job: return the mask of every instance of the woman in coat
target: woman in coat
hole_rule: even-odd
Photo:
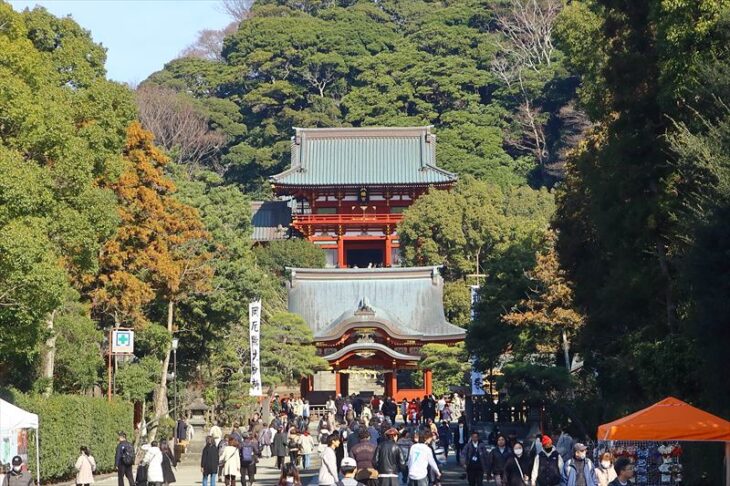
[[[76,484],[80,486],[87,486],[94,483],[93,473],[96,469],[96,465],[94,457],[90,453],[86,446],[80,446],[80,454],[75,464],[75,468],[77,471],[76,480]]]
[[[285,459],[289,452],[288,445],[288,437],[283,427],[280,426],[274,436],[271,447],[273,456],[276,457],[276,468],[283,469],[285,463]]]
[[[216,486],[216,482],[219,462],[219,456],[218,449],[215,444],[216,444],[215,438],[210,435],[206,437],[206,444],[203,449],[201,457],[202,486]]]
[[[148,486],[161,486],[164,481],[162,467],[163,455],[160,449],[157,441],[153,441],[147,450],[142,460],[142,465],[147,466],[147,470]]]
[[[223,464],[222,473],[224,477],[226,486],[236,486],[237,481],[240,477],[241,473],[240,471],[241,467],[239,449],[239,443],[233,438],[229,438],[228,444],[219,457],[219,461]]]
[[[504,470],[504,486],[524,486],[529,484],[529,478],[532,468],[532,462],[529,454],[524,449],[522,442],[516,441],[513,446],[512,453],[505,463]]]
[[[164,486],[167,486],[172,483],[176,483],[176,480],[173,468],[178,464],[174,454],[169,447],[167,441],[163,439],[160,442],[160,449],[162,453],[162,460],[163,480]]]

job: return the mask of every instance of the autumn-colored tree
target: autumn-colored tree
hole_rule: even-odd
[[[566,368],[570,369],[570,341],[584,324],[584,316],[574,307],[571,285],[559,263],[555,249],[555,234],[551,231],[546,233],[545,247],[536,254],[536,266],[527,274],[532,284],[527,297],[519,302],[512,310],[502,318],[505,323],[524,328],[527,341],[533,341],[537,352],[554,353],[558,348],[558,342],[562,342]]]
[[[119,199],[121,223],[115,236],[105,244],[100,258],[101,272],[96,289],[92,292],[95,308],[99,313],[112,317],[115,325],[126,324],[141,328],[150,324],[148,304],[154,301],[167,307],[166,328],[171,335],[175,330],[174,317],[175,304],[190,294],[207,291],[213,270],[209,264],[210,255],[206,250],[207,233],[196,209],[182,203],[174,198],[175,187],[172,181],[163,174],[163,167],[169,160],[162,151],[153,145],[153,135],[136,122],[129,126],[124,154],[127,167],[112,188]],[[159,417],[167,413],[167,398],[166,389],[170,352],[169,344],[164,357],[155,402],[155,413]]]

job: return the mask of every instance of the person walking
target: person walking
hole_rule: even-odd
[[[202,486],[215,486],[216,484],[219,462],[219,455],[215,437],[210,435],[206,437],[206,444],[203,449],[201,456],[201,460]]]
[[[296,467],[296,466],[290,463],[287,463],[281,473],[277,486],[302,486],[299,472]]]
[[[609,451],[604,451],[600,456],[600,460],[598,465],[595,470],[596,477],[598,481],[599,486],[608,486],[611,481],[615,480],[617,476],[613,462],[613,455]]]
[[[240,475],[241,463],[240,465],[239,443],[235,438],[230,437],[227,445],[219,457],[219,462],[223,464],[222,470],[222,474],[224,478],[225,486],[235,486]]]
[[[542,446],[543,450],[536,456],[532,467],[531,478],[532,483],[536,486],[556,486],[560,484],[562,479],[561,474],[564,465],[562,458],[553,445],[552,439],[547,435],[543,435],[542,440]]]
[[[349,457],[345,457],[341,462],[340,467],[344,478],[336,483],[337,486],[366,486],[366,484],[358,481],[355,477],[357,469],[356,462],[353,458]]]
[[[285,458],[288,454],[288,439],[287,435],[282,427],[279,427],[273,439],[271,448],[273,457],[276,457],[276,467],[281,470],[285,464]]]
[[[313,454],[315,446],[314,439],[306,429],[300,437],[300,449],[302,460],[302,470],[307,470],[311,465],[311,455]]]
[[[488,477],[492,478],[497,486],[502,486],[502,484],[504,469],[507,459],[511,456],[511,451],[507,444],[507,439],[503,434],[499,434],[496,440],[497,446],[489,452],[488,461],[489,466],[488,473]]]
[[[575,443],[574,448],[573,457],[566,461],[562,470],[562,486],[598,486],[598,481],[596,477],[594,465],[590,459],[586,457],[587,453],[587,447],[581,443]]]
[[[488,453],[485,445],[480,439],[480,434],[475,431],[471,433],[471,439],[462,450],[462,462],[466,470],[467,475],[467,479],[469,486],[482,486],[485,474],[489,469],[488,464]]]
[[[332,433],[326,440],[326,447],[321,455],[321,464],[318,476],[319,486],[334,486],[338,480],[338,470],[335,450],[340,444],[340,436],[336,433]]]
[[[87,486],[94,483],[94,479],[93,474],[96,469],[96,463],[94,457],[90,454],[89,449],[85,446],[80,446],[80,453],[75,464],[75,468],[77,472],[76,479],[76,486]]]
[[[252,436],[250,433],[246,432],[243,435],[243,441],[240,445],[241,482],[241,486],[246,486],[246,481],[248,477],[249,486],[253,486],[255,480],[256,466],[260,452],[257,441]]]
[[[614,480],[609,483],[609,486],[627,486],[634,475],[634,469],[633,465],[629,459],[625,457],[619,457],[615,463],[615,471],[617,476]]]
[[[562,458],[565,463],[572,457],[573,453],[573,439],[571,435],[563,428],[555,445],[555,447]]]
[[[118,432],[118,442],[115,454],[115,467],[117,468],[118,476],[118,486],[124,486],[124,478],[127,478],[129,486],[134,486],[135,484],[132,470],[135,458],[134,447],[127,440],[126,434],[123,432]]]
[[[397,445],[396,440],[398,436],[398,431],[394,428],[390,428],[385,433],[385,438],[377,447],[374,454],[373,463],[374,467],[378,472],[378,486],[398,486],[398,475],[406,466],[405,460],[401,451],[401,448]]]
[[[222,430],[220,424],[218,423],[214,423],[209,432],[209,435],[213,437],[216,446],[218,446],[223,436]]]
[[[150,445],[146,450],[141,463],[142,466],[146,467],[147,471],[147,482],[149,486],[161,486],[164,481],[162,466],[163,456],[162,452],[159,447],[159,443],[156,441],[152,441]]]
[[[176,482],[176,478],[174,473],[174,469],[177,465],[177,458],[173,451],[169,447],[168,441],[164,439],[160,441],[160,449],[162,453],[162,460],[163,482],[164,486],[168,486],[168,485]]]
[[[467,428],[465,417],[463,416],[459,418],[456,430],[454,431],[453,438],[454,448],[456,456],[457,464],[463,465],[461,452],[468,442],[469,438],[468,426]]]
[[[275,430],[269,427],[263,427],[261,431],[258,436],[258,441],[261,453],[261,457],[268,458],[272,456],[271,449],[272,440],[275,433]]]
[[[452,437],[452,433],[450,427],[446,421],[442,420],[438,428],[438,441],[439,447],[443,448],[445,460],[448,460],[448,453]]]
[[[513,444],[512,454],[507,460],[504,467],[504,486],[522,486],[529,485],[532,462],[529,454],[525,452],[523,442],[517,441]]]
[[[31,486],[35,483],[29,470],[23,471],[23,462],[21,456],[13,456],[11,463],[11,470],[3,477],[2,486]]]
[[[435,484],[440,479],[441,473],[435,460],[433,451],[429,444],[432,435],[427,430],[419,435],[418,443],[414,444],[411,448],[409,452],[407,467],[408,469],[408,486],[429,486],[429,472],[435,479]]]
[[[358,432],[359,442],[352,447],[349,451],[349,456],[356,461],[357,471],[355,475],[355,480],[365,483],[369,486],[376,486],[377,482],[378,472],[373,466],[373,462],[376,446],[370,440],[371,436],[367,429],[360,429]]]

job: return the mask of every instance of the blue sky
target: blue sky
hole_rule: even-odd
[[[139,83],[152,73],[160,69],[196,39],[198,31],[205,29],[221,29],[231,21],[222,11],[218,0],[11,0],[10,4],[18,11],[40,5],[56,16],[71,15],[81,26],[90,31],[95,42],[100,43],[107,48],[107,70],[109,78],[122,82]]]

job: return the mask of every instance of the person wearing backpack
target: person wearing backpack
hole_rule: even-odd
[[[543,435],[542,440],[542,444],[543,450],[536,455],[532,469],[531,478],[532,484],[536,486],[558,486],[561,482],[561,472],[564,466],[562,458],[553,445],[552,439],[547,435]]]
[[[591,460],[586,457],[587,447],[581,443],[575,443],[573,457],[566,462],[562,471],[562,486],[598,486],[598,481],[595,473],[595,469]]]
[[[94,457],[90,454],[89,449],[85,446],[80,446],[80,454],[75,464],[75,468],[77,472],[76,479],[76,486],[87,486],[94,483],[94,479],[93,474],[96,469],[96,463]]]
[[[127,440],[126,434],[123,432],[118,432],[118,442],[115,454],[115,467],[117,468],[118,476],[118,486],[124,486],[124,478],[127,478],[129,486],[134,486],[135,484],[132,468],[133,468],[135,456],[134,447]]]
[[[240,446],[241,482],[242,486],[246,486],[246,478],[248,477],[249,486],[253,486],[256,472],[256,466],[260,453],[257,441],[252,437],[250,433],[246,432],[243,435],[243,441]]]

